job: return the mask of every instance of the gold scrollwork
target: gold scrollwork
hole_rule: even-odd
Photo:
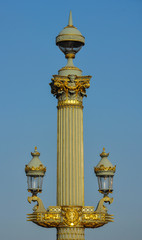
[[[97,207],[95,211],[94,212],[93,207],[72,206],[55,206],[49,207],[46,211],[41,200],[36,196],[35,196],[27,198],[29,202],[33,201],[37,201],[37,208],[35,205],[33,214],[28,214],[28,221],[31,221],[38,225],[48,228],[51,227],[74,227],[97,228],[104,225],[105,224],[113,221],[113,217],[107,213],[107,208],[103,205],[105,201],[106,202],[112,203],[113,199],[108,197],[107,196],[100,200]]]
[[[34,166],[30,167],[27,165],[26,164],[25,171],[26,173],[30,171],[41,171],[46,172],[46,166],[45,168],[42,164],[38,167],[32,167]]]
[[[116,166],[112,167],[105,167],[104,165],[100,165],[100,167],[95,167],[94,170],[96,174],[96,172],[105,171],[111,171],[115,172],[116,170]]]
[[[78,95],[79,91],[84,96],[86,93],[86,89],[90,87],[90,80],[91,76],[83,76],[77,77],[76,75],[74,79],[73,79],[70,77],[71,75],[68,77],[56,75],[54,75],[50,84],[51,88],[51,92],[58,97],[58,95],[63,93],[63,91],[66,95],[66,97],[68,97],[68,93],[74,94]]]
[[[53,219],[54,220],[60,220],[61,218],[60,214],[55,214],[51,213],[53,214],[48,214],[48,213],[44,215],[44,219],[47,220]]]

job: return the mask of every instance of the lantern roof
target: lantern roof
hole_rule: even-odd
[[[103,148],[103,150],[101,154],[100,153],[101,158],[100,162],[98,164],[94,169],[96,176],[102,176],[104,175],[113,176],[115,172],[116,168],[116,166],[113,166],[111,162],[109,161],[107,157],[110,156],[108,155],[110,154],[105,152],[105,148]]]
[[[33,157],[29,163],[29,164],[25,166],[25,171],[27,176],[34,175],[44,176],[45,172],[46,172],[46,168],[42,163],[39,158],[40,154],[37,150],[37,147],[35,147],[35,149],[33,153],[31,151],[31,154]]]

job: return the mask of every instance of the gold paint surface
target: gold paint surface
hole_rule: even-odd
[[[101,199],[99,203],[99,208],[95,210],[97,211],[92,211],[93,207],[70,206],[61,206],[49,207],[49,209],[48,210],[44,212],[44,211],[39,212],[35,211],[31,214],[28,214],[28,221],[31,221],[38,225],[48,228],[53,227],[63,228],[69,227],[74,228],[72,227],[85,228],[97,228],[106,224],[113,221],[113,215],[109,215],[106,211],[106,207],[104,210],[103,205],[102,205],[104,201],[113,201],[109,198],[103,198],[105,199]],[[102,207],[102,212],[101,210]]]
[[[58,105],[57,108],[59,108],[67,106],[67,107],[72,106],[76,106],[83,107],[82,104],[83,103],[77,100],[68,100],[68,99],[64,101],[58,101]]]
[[[25,171],[26,173],[30,171],[41,171],[46,172],[46,167],[45,167],[42,165],[41,165],[38,167],[32,167],[34,166],[30,167],[27,165],[26,164]]]
[[[76,77],[72,82],[69,77],[57,75],[53,75],[52,82],[50,83],[51,89],[51,93],[53,93],[58,99],[58,95],[63,93],[64,92],[68,98],[68,92],[75,93],[77,97],[78,93],[81,93],[83,96],[86,95],[86,89],[90,87],[90,82],[91,76],[76,76]]]
[[[96,166],[94,169],[95,173],[102,171],[111,171],[115,172],[116,170],[116,166],[112,167],[106,167],[103,165],[99,165],[101,166],[97,168]]]

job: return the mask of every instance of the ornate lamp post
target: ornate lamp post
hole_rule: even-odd
[[[46,210],[43,205],[42,201],[37,195],[37,193],[42,191],[42,180],[46,169],[38,158],[40,154],[38,153],[36,147],[34,153],[32,153],[33,158],[25,169],[28,180],[28,189],[32,194],[32,196],[27,198],[29,202],[33,201],[37,201],[37,203],[32,214],[28,214],[28,220],[36,224],[46,228],[55,227],[57,228],[57,239],[61,240],[74,239],[84,240],[84,232],[85,228],[96,228],[113,221],[112,215],[107,214],[107,209],[103,204],[106,202],[112,203],[113,199],[108,197],[108,194],[112,192],[112,184],[115,168],[107,158],[109,154],[105,153],[105,148],[101,154],[101,160],[94,170],[98,178],[99,190],[105,196],[100,200],[96,209],[91,206],[88,207],[84,206],[84,163],[83,140],[83,104],[82,106],[83,97],[86,96],[86,89],[90,87],[90,82],[91,76],[82,76],[82,71],[73,65],[73,59],[77,53],[85,43],[85,39],[80,32],[73,25],[71,11],[70,13],[68,26],[63,29],[56,38],[56,44],[66,56],[67,60],[67,65],[58,71],[58,75],[53,75],[52,82],[50,83],[51,89],[51,93],[58,99],[58,103],[57,107],[58,111],[57,122],[57,206],[50,207]]]

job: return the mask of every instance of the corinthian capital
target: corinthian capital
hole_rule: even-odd
[[[82,101],[83,97],[86,96],[86,89],[90,87],[90,82],[91,76],[83,76],[69,75],[67,76],[53,75],[52,81],[50,84],[51,88],[51,92],[59,101],[63,101],[68,99],[71,100],[75,100]]]

